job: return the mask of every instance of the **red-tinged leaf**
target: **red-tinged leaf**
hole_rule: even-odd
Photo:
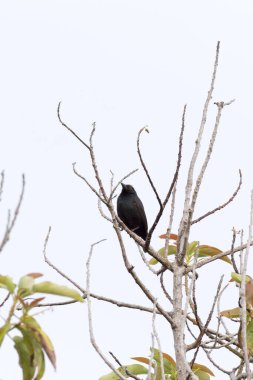
[[[248,350],[250,355],[253,355],[253,321],[250,321],[247,326],[247,333],[246,331],[247,337],[247,344]]]
[[[173,240],[177,240],[178,239],[178,235],[177,235],[173,233],[170,234],[170,239]],[[161,239],[166,239],[167,238],[167,234],[163,234],[159,236]]]
[[[166,353],[163,353],[163,357],[167,359],[172,365],[176,366],[176,363],[172,357]]]
[[[248,283],[247,281],[245,287],[246,298],[246,302],[252,305],[253,305],[253,279],[249,279]]]
[[[221,250],[215,247],[210,246],[206,245],[200,245],[199,248],[199,257],[204,257],[209,256],[213,257],[222,252]],[[224,261],[230,264],[232,264],[231,260],[226,256],[222,257],[221,256],[220,260]]]
[[[43,274],[36,272],[32,273],[28,273],[27,276],[32,277],[34,279],[38,278],[43,276]]]
[[[132,357],[131,359],[144,363],[149,365],[150,362],[149,358],[143,357]]]
[[[237,307],[236,308],[225,310],[220,313],[221,316],[229,318],[236,318],[240,317],[240,309],[241,308]]]
[[[214,376],[214,373],[207,367],[203,365],[196,363],[194,363],[192,368],[195,370],[198,369],[196,370],[200,370],[207,373],[212,376]]]
[[[176,372],[176,368],[174,360],[168,354],[162,353],[163,360],[164,372],[167,374],[171,374]],[[160,367],[161,367],[160,353],[158,349],[154,349],[153,357],[156,362],[157,362],[159,368]],[[152,348],[150,348],[151,353],[152,352]]]
[[[32,308],[36,306],[42,301],[46,298],[44,297],[42,297],[40,298],[35,299],[29,304],[26,305],[30,308]]]

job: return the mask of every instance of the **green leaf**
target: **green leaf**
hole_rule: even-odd
[[[33,358],[34,354],[33,347],[31,343],[31,342],[23,337],[17,336],[16,335],[13,339],[15,343],[14,346],[18,354],[19,358],[19,364],[22,369],[23,373],[23,380],[33,380],[33,377],[36,369],[33,364]]]
[[[165,374],[170,374],[175,373],[176,369],[176,365],[174,360],[168,354],[162,353],[163,358],[164,370]],[[158,349],[154,349],[154,359],[159,365],[159,367],[161,363],[160,358],[159,350]]]
[[[187,260],[185,261],[189,262],[192,257],[196,252],[197,247],[199,243],[198,241],[194,241],[190,243],[189,243],[187,247],[186,256],[186,257]]]
[[[132,365],[128,365],[124,367],[132,374],[137,375],[147,374],[148,373],[148,369],[145,367],[139,364],[134,364]],[[99,380],[119,380],[119,377],[113,372],[99,378]],[[123,374],[122,368],[118,368],[118,371]],[[125,376],[128,377],[130,376]]]
[[[56,357],[54,349],[51,341],[47,334],[42,330],[40,326],[34,318],[30,316],[24,316],[26,317],[22,319],[22,321],[26,328],[27,329],[31,332],[33,336],[40,344],[43,349],[47,355],[50,361],[54,368],[56,368]]]
[[[22,276],[19,281],[18,288],[19,289],[18,291],[20,296],[24,297],[33,293],[34,278],[32,276],[26,275],[24,276]]]
[[[199,248],[199,258],[209,256],[213,257],[222,252],[221,250],[215,247],[210,246],[206,245],[200,245]],[[232,264],[231,260],[226,256],[222,257],[221,256],[220,260],[224,261],[230,264]]]
[[[0,288],[2,288],[6,289],[11,293],[13,293],[16,287],[16,284],[13,283],[12,278],[8,276],[4,276],[0,275]]]
[[[37,375],[36,374],[35,380],[39,380],[43,377],[45,370],[45,362],[43,350],[41,345],[37,338],[37,337],[34,336],[33,332],[26,328],[28,327],[23,324],[22,323],[22,328],[20,325],[18,328],[22,334],[23,336],[23,340],[29,350],[30,354],[30,363],[34,368]]]
[[[11,323],[7,322],[0,328],[0,348],[1,346],[3,341],[6,334],[12,326]]]
[[[247,336],[247,344],[248,350],[250,355],[253,355],[253,320],[248,323],[246,332]]]
[[[233,272],[231,274],[231,279],[237,282],[237,283],[241,283],[242,279],[242,275],[241,275],[237,273]],[[251,279],[252,281],[252,277],[251,277],[247,275],[246,275],[245,279],[246,281],[246,285]]]
[[[237,307],[236,308],[225,310],[220,313],[220,315],[228,318],[236,318],[240,317],[240,309],[241,308]]]
[[[210,376],[208,375],[214,376],[213,372],[207,367],[203,365],[196,363],[194,363],[192,368],[194,373],[198,376],[199,380],[210,380]]]
[[[84,300],[81,295],[80,293],[73,289],[68,288],[68,287],[56,284],[52,282],[47,281],[39,283],[33,285],[33,292],[36,293],[43,293],[56,295],[63,296],[71,298],[80,302],[84,302]]]

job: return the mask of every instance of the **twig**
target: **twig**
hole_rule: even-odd
[[[57,114],[59,121],[61,124],[63,126],[77,138],[89,151],[90,149],[89,145],[84,142],[71,128],[67,126],[67,124],[63,122],[60,115],[60,111],[61,101],[60,101],[57,108]]]
[[[241,341],[243,352],[246,372],[247,376],[247,380],[249,380],[252,378],[252,374],[250,368],[248,351],[247,342],[247,323],[246,300],[246,288],[245,290],[246,275],[248,259],[250,247],[250,243],[252,239],[253,216],[253,189],[251,192],[251,205],[250,220],[248,232],[248,237],[245,255],[244,256],[243,264],[241,273],[242,277],[240,287],[240,292],[241,306],[240,310],[241,330]]]
[[[95,121],[92,125],[92,130],[90,136],[90,154],[92,166],[95,174],[95,177],[97,181],[99,188],[99,190],[102,194],[105,203],[109,203],[109,200],[107,196],[101,179],[99,173],[97,166],[95,155],[93,147],[93,137],[95,133],[96,128],[96,124]]]
[[[160,281],[161,287],[165,295],[170,302],[172,304],[173,304],[173,300],[172,298],[167,291],[164,285],[164,281],[163,276],[164,276],[164,272],[162,272],[160,277]]]
[[[222,252],[214,256],[199,260],[196,266],[196,270],[197,269],[201,267],[219,259],[226,256],[231,255],[232,252],[231,249],[230,250]],[[243,244],[233,249],[233,253],[235,253],[245,249],[247,246],[247,244]],[[188,268],[186,268],[185,273],[188,273],[192,271],[192,266],[188,266]],[[251,247],[253,245],[253,241],[251,241],[250,244]]]
[[[233,234],[232,238],[231,251],[232,251],[231,255],[231,259],[234,270],[237,273],[239,273],[239,271],[236,264],[234,256],[234,251],[233,253],[234,247],[234,246],[236,238],[236,231],[234,227],[233,228],[232,230]]]
[[[185,120],[186,106],[185,104],[183,111],[182,119],[182,123],[180,132],[179,141],[178,156],[177,163],[174,175],[170,186],[168,192],[156,217],[154,222],[149,231],[146,239],[145,248],[144,250],[148,250],[150,243],[152,235],[158,223],[169,200],[175,185],[176,184],[179,173],[180,165],[181,167],[182,152],[183,138],[185,126]]]
[[[81,175],[81,174],[77,172],[76,167],[76,162],[75,162],[73,163],[72,164],[73,170],[75,174],[85,182],[92,191],[93,192],[95,193],[98,198],[99,199],[104,203],[106,204],[106,202],[96,189],[88,182],[86,178]]]
[[[86,261],[86,266],[87,270],[86,273],[86,282],[87,296],[88,316],[89,328],[90,340],[92,345],[98,354],[103,360],[112,370],[121,380],[126,380],[126,377],[121,374],[106,357],[102,352],[98,345],[97,344],[94,336],[92,320],[91,306],[90,293],[90,263],[93,251],[94,246],[100,243],[106,239],[103,239],[91,245],[91,246],[87,262]]]
[[[121,234],[120,230],[119,229],[118,220],[113,209],[111,208],[110,210],[114,224],[114,226],[120,246],[123,259],[125,266],[127,270],[133,278],[134,280],[141,289],[148,299],[154,304],[155,298],[152,294],[143,283],[138,276],[134,270],[134,268],[130,263],[127,257],[126,251]],[[171,315],[164,310],[158,302],[157,304],[157,308],[160,312],[171,325],[173,326],[173,321]],[[140,240],[142,240],[141,237]]]
[[[140,160],[142,166],[148,179],[151,186],[156,196],[158,202],[160,206],[161,209],[162,207],[162,202],[160,198],[152,180],[150,176],[147,168],[142,157],[140,149],[140,137],[142,132],[144,131],[148,133],[149,133],[149,130],[147,126],[145,126],[139,131],[137,139],[137,150]]]
[[[11,294],[10,291],[6,296],[5,298],[0,305],[1,308],[5,303],[6,303],[9,298]]]
[[[157,275],[157,271],[151,266],[146,258],[144,253],[141,247],[137,244],[136,244],[140,254],[143,261],[147,267],[153,274]]]
[[[111,191],[111,193],[109,197],[108,202],[110,202],[113,198],[113,196],[115,192],[118,187],[124,180],[128,178],[139,170],[140,169],[135,169],[133,170],[127,174],[119,181],[118,182]]]
[[[202,117],[199,130],[197,139],[195,143],[195,148],[190,163],[185,191],[185,199],[184,204],[183,215],[180,224],[178,236],[178,248],[177,252],[176,260],[179,265],[182,265],[188,242],[189,232],[192,215],[193,211],[190,205],[190,199],[192,190],[193,180],[193,174],[195,166],[200,149],[202,138],[206,122],[209,104],[212,98],[212,94],[214,89],[214,84],[215,82],[218,65],[220,42],[217,43],[215,60],[211,83],[204,106],[203,111]]]
[[[20,209],[23,200],[25,188],[25,177],[23,173],[22,175],[22,185],[21,192],[19,198],[18,203],[15,209],[13,217],[11,221],[11,215],[9,210],[8,212],[7,223],[3,238],[0,244],[0,253],[1,253],[5,245],[6,245],[10,238],[10,235],[13,229],[17,219]],[[3,181],[3,176],[2,178],[0,187],[2,185]]]
[[[116,362],[122,369],[125,373],[125,374],[134,379],[139,380],[140,380],[140,378],[136,376],[127,370],[127,367],[122,365],[121,363],[114,354],[110,351],[109,350],[109,354],[113,357]]]
[[[226,202],[212,210],[206,213],[200,217],[192,221],[191,224],[192,225],[199,222],[205,218],[224,208],[230,203],[232,202],[238,193],[241,187],[242,183],[242,177],[241,170],[239,170],[239,177],[240,175],[239,183],[237,188],[231,197]]]
[[[68,276],[59,269],[53,264],[50,261],[47,257],[46,251],[51,231],[51,226],[50,226],[44,242],[43,254],[45,262],[51,267],[59,274],[64,278],[67,280],[79,290],[80,290],[81,294],[85,292],[83,288],[81,287],[74,281]]]
[[[0,203],[2,199],[2,198],[4,183],[5,177],[5,173],[3,170],[1,173],[0,189]]]
[[[152,321],[152,333],[155,338],[155,339],[157,343],[159,354],[160,363],[161,373],[161,380],[165,380],[164,364],[163,359],[163,355],[160,340],[159,336],[157,332],[155,324],[156,314],[156,305],[157,299],[155,303],[154,302],[154,307]]]

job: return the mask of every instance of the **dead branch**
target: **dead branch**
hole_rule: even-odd
[[[241,187],[242,183],[242,174],[240,168],[239,171],[239,177],[240,175],[239,183],[235,191],[230,198],[226,202],[212,210],[206,213],[200,217],[192,221],[191,224],[192,225],[199,222],[205,218],[224,208],[230,203],[234,200],[238,193]]]
[[[15,209],[13,218],[11,220],[11,215],[10,210],[8,210],[7,221],[7,222],[4,234],[2,240],[0,244],[0,254],[10,238],[10,235],[13,229],[17,219],[20,209],[23,200],[25,188],[25,177],[23,173],[22,178],[22,185],[21,192],[19,198],[18,203]],[[3,186],[4,180],[4,174],[2,174],[2,177],[0,185],[0,195],[2,191],[1,187]]]
[[[176,184],[179,173],[180,165],[181,167],[182,152],[183,138],[185,126],[185,122],[186,104],[184,107],[182,118],[182,122],[179,140],[179,146],[177,163],[175,172],[168,192],[156,217],[154,222],[149,231],[146,240],[145,249],[143,250],[148,250],[150,243],[152,235],[158,223],[169,200],[175,185]]]

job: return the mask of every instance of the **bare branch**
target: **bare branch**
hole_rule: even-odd
[[[232,252],[231,249],[230,250],[222,252],[212,257],[208,257],[204,259],[198,261],[196,268],[197,269],[201,267],[219,259],[226,256],[231,255]],[[233,249],[233,253],[235,253],[245,249],[247,246],[247,244],[243,244]],[[188,273],[192,271],[192,266],[189,266],[185,271],[185,273]],[[251,241],[250,244],[251,247],[253,245],[253,241]]]
[[[13,217],[11,221],[11,215],[9,210],[8,212],[7,223],[4,235],[0,244],[0,253],[1,253],[5,245],[6,245],[10,238],[10,235],[13,229],[17,219],[20,209],[23,199],[25,188],[25,177],[23,173],[22,178],[22,185],[21,192],[19,198],[18,203],[15,209]],[[3,176],[2,179],[0,187],[3,183]]]
[[[139,170],[140,169],[135,169],[133,170],[122,178],[111,191],[111,193],[109,197],[108,202],[110,202],[113,198],[113,196],[115,192],[118,187],[124,180],[128,178]]]
[[[90,339],[92,345],[98,354],[103,360],[112,370],[121,380],[126,380],[126,377],[121,374],[106,357],[102,352],[98,345],[97,344],[94,336],[92,320],[91,306],[90,293],[90,263],[94,246],[98,244],[103,241],[105,240],[103,239],[91,245],[90,251],[86,265],[87,270],[86,273],[86,282],[87,296],[88,316],[89,327]]]
[[[148,179],[151,186],[156,196],[158,202],[160,206],[161,209],[162,207],[162,202],[155,187],[151,178],[148,171],[141,154],[140,147],[140,136],[143,131],[149,133],[149,130],[147,126],[145,126],[139,131],[137,141],[137,150],[140,160],[140,161]]]
[[[162,272],[160,277],[160,281],[161,287],[165,295],[170,302],[172,304],[173,304],[173,300],[172,298],[167,291],[164,285],[164,281],[163,276],[164,278],[164,272]]]
[[[1,173],[0,188],[0,203],[2,199],[2,198],[4,183],[5,177],[5,173],[3,170]]]
[[[246,275],[248,259],[250,247],[250,243],[252,239],[253,216],[253,189],[251,192],[251,206],[250,219],[247,244],[243,262],[241,274],[242,274],[242,278],[240,286],[240,292],[241,306],[240,310],[241,330],[240,338],[243,351],[245,366],[247,376],[247,380],[249,380],[252,378],[252,374],[250,368],[248,351],[247,342],[247,323],[246,300],[246,291],[245,287],[246,279]]]
[[[150,243],[152,235],[158,223],[169,200],[175,185],[176,185],[177,180],[179,173],[180,165],[181,167],[182,151],[183,137],[185,126],[185,120],[186,106],[185,104],[183,111],[182,119],[181,132],[180,130],[179,145],[178,156],[176,168],[170,187],[168,192],[156,217],[154,222],[149,231],[146,240],[145,249],[143,250],[148,250]]]
[[[141,379],[139,378],[130,372],[128,371],[126,367],[122,365],[115,355],[111,352],[108,353],[113,357],[116,362],[121,368],[125,373],[125,374],[134,379],[139,380]]]
[[[155,324],[156,314],[156,305],[157,299],[156,302],[154,304],[153,314],[152,321],[152,333],[157,343],[159,354],[160,361],[161,375],[161,380],[165,380],[165,376],[164,367],[163,357],[161,345],[159,336],[157,332]]]
[[[206,122],[208,109],[212,97],[218,64],[220,42],[218,42],[216,49],[216,54],[214,66],[211,83],[205,103],[203,110],[202,119],[201,121],[197,139],[195,143],[195,147],[190,164],[189,168],[187,181],[185,191],[185,198],[184,205],[183,216],[180,223],[179,232],[178,249],[178,253],[176,258],[178,263],[182,265],[184,259],[185,251],[188,241],[190,225],[193,211],[190,205],[190,200],[192,189],[193,179],[193,175],[194,169],[200,149],[203,134]]]
[[[96,189],[87,181],[85,177],[84,177],[79,173],[77,172],[76,167],[76,163],[75,161],[72,165],[74,173],[85,182],[88,186],[96,195],[102,202],[106,204],[106,202]]]
[[[84,142],[71,128],[67,126],[67,124],[63,122],[61,118],[60,113],[61,102],[59,102],[57,109],[57,113],[58,119],[62,126],[63,126],[77,138],[90,152],[90,148],[89,145]]]
[[[212,210],[206,213],[200,217],[192,221],[191,224],[192,225],[199,222],[205,218],[224,208],[230,203],[232,202],[238,193],[241,187],[242,183],[242,174],[240,169],[239,171],[239,177],[240,175],[239,183],[236,190],[235,191],[231,197],[226,202]]]
[[[50,226],[44,242],[43,254],[45,262],[51,267],[59,274],[64,278],[67,280],[79,290],[80,290],[81,294],[85,292],[83,288],[81,287],[74,281],[68,276],[59,269],[53,264],[51,263],[47,257],[46,251],[51,231],[51,226]]]

